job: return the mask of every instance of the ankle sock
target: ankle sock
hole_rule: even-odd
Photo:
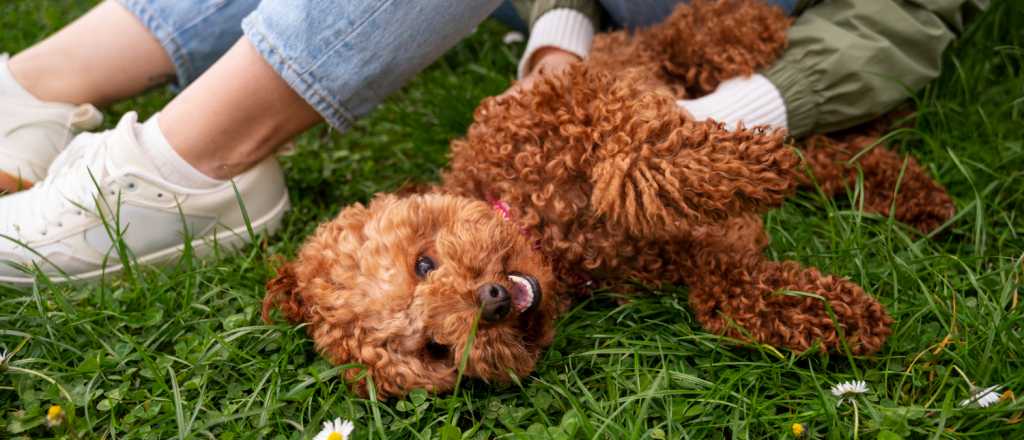
[[[155,167],[162,177],[171,183],[193,189],[208,189],[222,184],[223,181],[207,176],[183,159],[168,142],[159,126],[158,120],[159,114],[153,116],[142,125],[138,138],[140,144],[152,160]]]
[[[15,79],[9,69],[8,64],[9,56],[6,54],[0,54],[0,96],[3,96],[33,100],[31,101],[42,102],[33,95],[20,84]]]

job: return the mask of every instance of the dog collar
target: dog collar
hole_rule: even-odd
[[[534,245],[535,249],[540,249],[540,242],[538,238],[532,236],[526,227],[514,221],[512,217],[512,211],[510,205],[504,201],[489,195],[486,198],[493,210],[499,213],[504,220],[516,224],[523,236],[534,239]]]
[[[512,218],[512,214],[511,207],[503,200],[487,195],[486,199],[493,210],[499,213],[504,220],[515,223]],[[591,289],[596,285],[591,277],[584,272],[574,272],[569,275],[574,278],[574,283],[587,289]],[[532,236],[526,228],[520,224],[517,224],[523,236],[534,239],[534,250],[541,250],[540,238]]]
[[[509,205],[505,202],[499,199],[489,197],[492,209],[500,213],[503,219],[507,221],[511,221],[511,211]]]

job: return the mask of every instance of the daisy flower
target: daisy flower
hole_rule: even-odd
[[[869,391],[865,381],[859,380],[855,380],[837,384],[832,387],[831,391],[834,396],[842,398],[847,397],[851,397],[855,394],[863,394]]]
[[[839,399],[837,406],[842,404],[846,399],[852,399],[854,395],[867,393],[869,389],[864,380],[855,380],[853,381],[844,382],[834,385],[831,389],[831,393]]]
[[[324,422],[324,427],[312,440],[347,440],[349,435],[353,431],[354,427],[352,421],[344,420],[337,418],[332,421]]]
[[[960,402],[960,407],[967,407],[973,404],[983,408],[990,406],[1000,400],[1001,395],[998,391],[1001,387],[999,384],[985,388],[971,387],[970,397]]]
[[[59,426],[63,423],[65,416],[63,409],[58,405],[51,405],[47,411],[46,418],[46,425],[51,428]]]

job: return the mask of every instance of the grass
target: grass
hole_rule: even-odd
[[[1020,305],[1024,255],[1024,1],[996,1],[991,11],[977,18],[945,58],[942,77],[914,96],[919,116],[914,126],[891,135],[891,143],[917,156],[954,195],[960,213],[936,237],[923,238],[890,219],[858,212],[856,198],[825,199],[812,192],[801,193],[765,217],[773,242],[768,251],[773,258],[793,259],[850,277],[883,300],[896,321],[891,339],[876,357],[852,358],[737,348],[732,342],[702,332],[686,307],[686,288],[668,288],[620,305],[614,292],[604,292],[576,308],[559,323],[557,338],[531,377],[503,389],[469,381],[455,395],[433,396],[417,392],[402,400],[372,402],[352,396],[338,378],[340,370],[316,356],[302,329],[261,323],[259,309],[273,254],[291,255],[316,224],[331,217],[341,206],[412,181],[434,181],[444,163],[447,141],[465,131],[477,101],[508,86],[521,45],[502,45],[500,25],[485,24],[347,134],[317,128],[297,139],[297,152],[283,159],[294,206],[279,234],[239,253],[201,261],[186,255],[171,269],[138,268],[133,275],[75,287],[42,283],[27,292],[0,286],[0,346],[19,352],[0,368],[0,438],[310,438],[323,421],[343,416],[356,422],[356,439],[511,438],[521,439],[618,438],[664,439],[792,438],[791,424],[802,423],[805,438],[1024,438],[1024,403],[1012,398],[986,409],[959,407],[972,385],[997,385],[1024,395],[1024,306]],[[79,0],[8,0],[0,5],[0,51],[16,52],[63,25],[95,2]],[[130,108],[149,116],[171,97],[162,89],[108,109],[108,126]],[[853,379],[866,380],[871,391],[840,407],[828,391],[832,384]],[[60,404],[69,416],[62,426],[52,430],[42,423],[51,404]]]

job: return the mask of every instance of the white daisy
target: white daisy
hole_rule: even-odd
[[[324,429],[316,435],[312,440],[347,440],[349,435],[353,431],[354,427],[353,422],[337,418],[332,421],[324,422]]]
[[[836,384],[831,389],[832,394],[837,397],[850,397],[854,394],[863,394],[869,391],[865,381],[859,380],[855,380]]]
[[[842,404],[846,399],[852,399],[854,395],[867,393],[869,389],[865,381],[861,380],[855,380],[836,384],[831,389],[831,393],[839,399],[837,406]]]
[[[960,402],[960,407],[965,407],[973,405],[983,408],[987,407],[999,401],[1001,396],[998,391],[1001,387],[999,384],[985,388],[972,387],[970,397]]]

